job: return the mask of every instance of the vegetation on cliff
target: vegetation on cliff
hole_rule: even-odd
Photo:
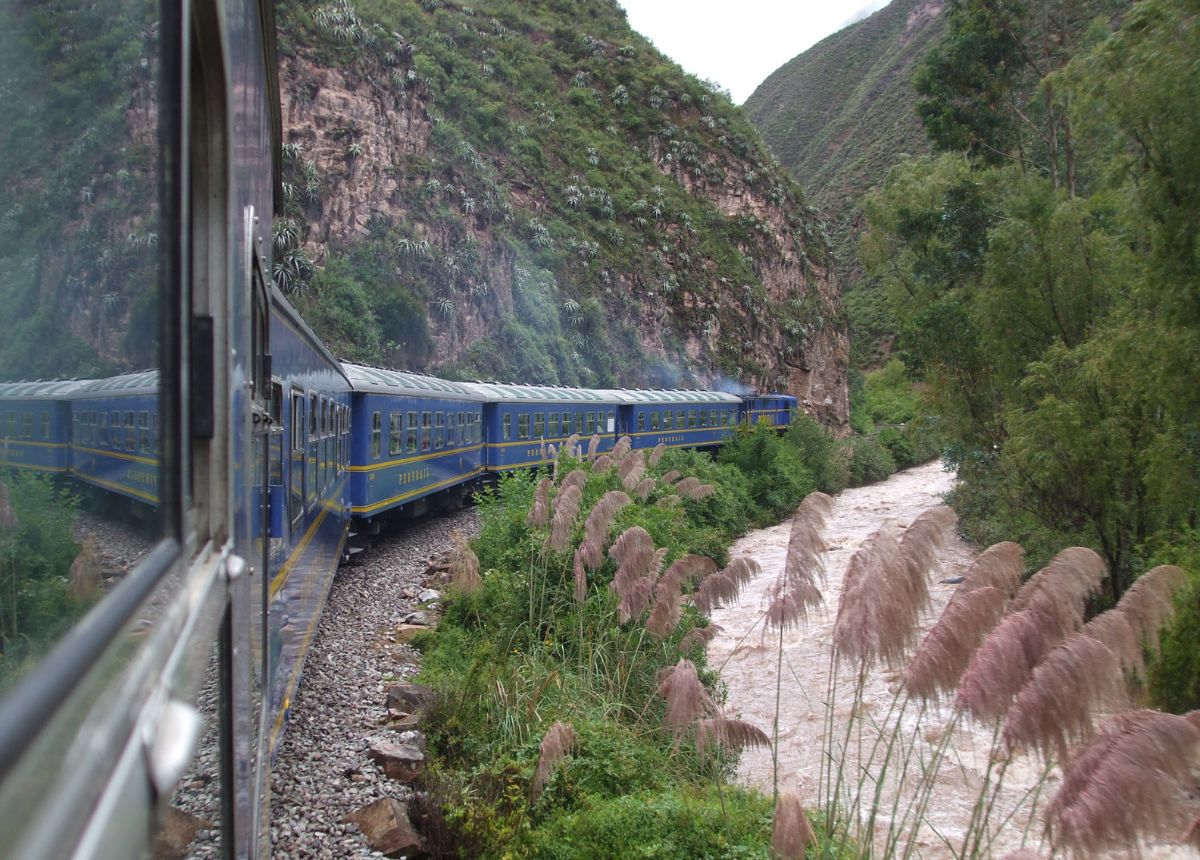
[[[425,0],[293,1],[282,9],[284,87],[298,117],[318,99],[329,70],[405,119],[405,147],[389,151],[363,117],[347,116],[336,130],[295,122],[286,131],[285,191],[290,216],[276,233],[277,278],[338,352],[360,359],[457,374],[592,385],[688,383],[730,377],[766,387],[795,389],[796,374],[824,373],[835,396],[844,372],[844,338],[837,344],[841,323],[837,292],[828,275],[828,248],[816,217],[739,110],[716,88],[685,74],[628,27],[622,11],[613,1],[463,4]],[[336,221],[339,198],[353,192],[357,174],[383,169],[388,198],[369,200],[350,229]],[[313,265],[324,254],[332,264]]]

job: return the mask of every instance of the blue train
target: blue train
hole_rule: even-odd
[[[352,518],[367,523],[363,531],[376,531],[386,515],[414,516],[460,505],[482,479],[508,470],[546,465],[573,435],[582,449],[597,436],[597,454],[609,451],[621,436],[628,436],[634,448],[715,447],[729,440],[737,426],[754,422],[784,428],[796,414],[797,398],[778,394],[745,397],[700,390],[604,389],[450,381],[424,375],[337,361],[280,294],[272,293],[270,330],[272,349],[273,373],[266,423],[266,491],[261,518],[266,524],[273,598],[294,569],[313,566],[303,553],[341,545]],[[147,505],[157,505],[160,432],[157,371],[148,371],[99,380],[0,384],[0,464],[68,474],[82,482]]]
[[[28,500],[9,492],[32,472],[56,476],[74,489],[138,511],[154,539],[154,550],[89,607],[75,595],[44,653],[22,650],[31,630],[16,623],[20,605],[43,607],[42,570],[19,570],[17,556],[5,556],[5,598],[0,607],[0,842],[7,857],[143,856],[196,749],[205,718],[216,725],[221,844],[225,857],[270,856],[270,768],[314,631],[351,532],[369,534],[389,519],[460,504],[479,483],[507,470],[538,466],[573,436],[606,452],[625,434],[637,448],[719,446],[743,423],[788,424],[798,404],[788,396],[741,397],[705,391],[607,390],[446,380],[338,362],[272,283],[272,220],[283,210],[282,129],[273,4],[264,0],[63,0],[26,15],[18,3],[0,9],[6,49],[0,57],[0,112],[10,119],[11,133],[0,136],[0,183],[6,199],[0,230],[0,300],[6,304],[6,332],[32,348],[0,351],[0,379],[21,379],[31,351],[44,367],[68,366],[86,329],[115,366],[147,369],[101,379],[0,383],[0,541],[17,540]],[[74,34],[69,62],[47,46],[50,33]],[[200,712],[201,686],[212,678],[215,714]]]

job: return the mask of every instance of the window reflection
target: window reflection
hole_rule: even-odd
[[[160,278],[157,78],[159,66],[157,4],[80,0],[28,3],[0,0],[0,245],[0,296],[5,332],[0,341],[0,649],[0,696],[8,690],[94,604],[113,588],[152,546],[159,528],[159,394],[158,377]]]

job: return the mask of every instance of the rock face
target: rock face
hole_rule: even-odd
[[[424,316],[425,345],[387,329],[388,313],[373,305],[384,345],[365,359],[430,373],[522,374],[518,381],[538,383],[744,388],[792,392],[818,420],[840,430],[848,427],[848,339],[826,240],[814,214],[735,107],[667,63],[626,24],[615,2],[590,2],[587,34],[556,4],[538,3],[528,19],[498,21],[446,3],[435,14],[409,9],[403,35],[362,20],[362,40],[346,48],[318,28],[294,29],[280,68],[289,212],[299,225],[298,248],[318,270],[369,245],[396,277],[372,294],[393,288]],[[518,73],[541,75],[530,99]],[[524,64],[501,65],[500,51]],[[458,37],[446,37],[451,18]]]

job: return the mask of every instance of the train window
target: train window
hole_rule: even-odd
[[[686,414],[684,410],[677,410],[675,416],[675,425],[677,429],[683,429],[688,426],[686,423]]]
[[[418,428],[418,414],[414,411],[408,411],[407,416],[406,429],[407,427],[406,449],[408,453],[413,453],[417,451],[418,444],[417,440]]]
[[[528,440],[530,437],[530,415],[526,413],[518,416],[518,440]]]
[[[673,413],[669,410],[667,410],[662,413],[662,428],[665,430],[670,430],[673,426]]]
[[[39,414],[40,422],[39,439],[46,441],[50,440],[50,419],[49,412],[44,411]]]
[[[21,438],[26,439],[32,439],[34,430],[34,416],[30,413],[23,413],[21,417]]]
[[[533,415],[533,438],[542,439],[545,434],[545,414],[540,412]]]
[[[717,412],[714,408],[708,412],[710,426],[717,426]]]
[[[124,429],[125,427],[125,449],[131,452],[136,450],[137,446],[137,433],[134,413],[128,410],[125,414]]]
[[[585,413],[578,411],[575,414],[575,432],[582,436],[585,434],[585,428],[586,424],[585,419]]]
[[[445,441],[445,413],[439,410],[435,414],[435,424],[434,445],[435,449],[440,449],[444,447]]]
[[[139,451],[142,453],[149,453],[151,449],[150,428],[149,413],[144,410],[139,413]]]
[[[563,412],[562,415],[561,432],[563,436],[570,436],[572,432],[572,414],[569,412]]]
[[[547,435],[553,438],[557,438],[560,434],[560,415],[556,412],[550,412],[548,415],[548,428]]]
[[[652,431],[658,431],[660,424],[660,417],[658,411],[649,412],[649,429]]]
[[[422,416],[421,451],[425,452],[429,451],[431,447],[432,427],[432,413],[429,411],[423,411]]]
[[[108,412],[98,412],[99,424],[98,433],[94,433],[91,442],[94,445],[106,445],[108,442]]]
[[[319,415],[319,409],[318,396],[315,394],[311,394],[309,402],[309,433],[311,439],[315,439],[317,434]]]
[[[647,416],[645,412],[638,412],[637,429],[640,432],[644,432],[647,428]]]
[[[381,427],[382,421],[380,412],[377,411],[372,413],[371,452],[371,458],[375,460],[379,459],[381,455]]]
[[[596,425],[596,415],[592,412],[588,412],[584,414],[584,434],[590,436],[595,433]]]
[[[503,417],[503,428],[502,437],[504,441],[510,440],[512,431],[512,417],[511,413],[505,413]]]
[[[389,451],[390,455],[396,455],[401,453],[403,449],[403,414],[399,412],[392,412],[390,416],[389,445]]]
[[[688,410],[687,420],[688,424],[687,423],[688,428],[693,428],[697,427],[697,414],[695,410]]]
[[[110,424],[109,447],[116,449],[120,449],[122,445],[121,414],[117,411],[110,412]]]
[[[607,425],[606,432],[610,433],[614,433],[616,430],[615,417],[615,413],[610,410],[607,414]]]

